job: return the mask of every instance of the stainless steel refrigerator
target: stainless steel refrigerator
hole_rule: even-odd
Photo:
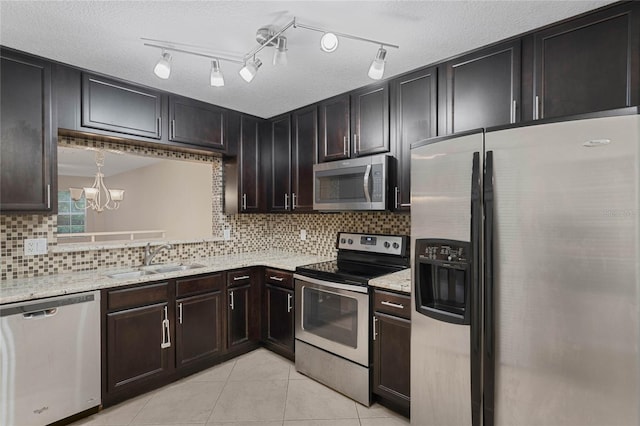
[[[411,235],[412,239],[411,423],[415,425],[639,425],[640,419],[640,117],[637,107],[562,121],[468,133],[424,141],[412,147]]]

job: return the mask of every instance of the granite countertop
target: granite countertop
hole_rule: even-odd
[[[10,303],[121,286],[145,282],[163,280],[186,276],[254,266],[265,266],[283,270],[294,271],[297,266],[332,260],[332,258],[312,255],[307,255],[281,251],[261,251],[189,260],[182,263],[205,265],[204,267],[189,270],[149,275],[126,279],[113,279],[106,275],[135,268],[103,269],[84,272],[76,272],[28,278],[4,280],[0,284],[0,304]],[[375,278],[370,281],[370,286],[398,291],[411,294],[411,268],[405,270]]]
[[[410,294],[411,292],[411,269],[406,269],[401,271],[386,275],[370,280],[369,284],[374,287],[394,290]]]
[[[107,277],[107,275],[119,271],[130,270],[136,267],[113,269],[102,269],[84,272],[76,272],[28,278],[4,280],[0,284],[0,304],[10,303],[114,287],[146,282],[170,279],[185,276],[194,275],[254,266],[266,266],[289,271],[294,271],[297,266],[330,260],[334,258],[279,251],[274,250],[227,255],[182,261],[182,263],[205,265],[204,267],[189,270],[155,274],[127,279],[116,279]]]

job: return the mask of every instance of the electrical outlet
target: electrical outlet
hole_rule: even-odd
[[[47,238],[40,238],[36,239],[24,239],[24,255],[29,256],[47,254]]]
[[[224,229],[223,232],[223,236],[224,240],[230,240],[231,238],[231,233],[230,229]]]
[[[301,229],[300,232],[300,240],[306,240],[307,236],[307,231],[305,229]]]

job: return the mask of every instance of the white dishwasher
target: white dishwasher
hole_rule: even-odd
[[[93,407],[100,405],[100,291],[89,292],[9,304],[0,305],[0,426],[25,426],[49,424]]]

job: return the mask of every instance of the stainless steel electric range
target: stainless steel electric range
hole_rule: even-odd
[[[349,233],[339,232],[337,240],[337,260],[298,267],[294,275],[296,304],[295,332],[296,370],[336,390],[365,405],[370,405],[370,377],[371,353],[369,345],[371,324],[369,292],[369,280],[409,267],[409,238],[405,236]]]

